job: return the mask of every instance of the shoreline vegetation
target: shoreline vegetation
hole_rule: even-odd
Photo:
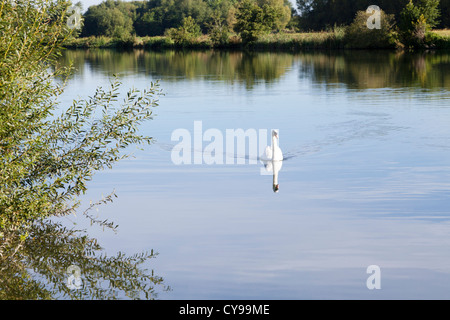
[[[313,33],[283,33],[267,35],[249,44],[245,44],[238,36],[230,36],[227,41],[220,44],[214,44],[207,34],[192,39],[188,42],[180,43],[176,42],[168,36],[153,36],[140,37],[136,36],[125,39],[115,38],[103,36],[95,36],[72,39],[65,44],[65,48],[72,49],[106,48],[119,49],[153,49],[157,50],[172,49],[219,49],[230,50],[253,49],[282,49],[286,50],[307,49],[316,49],[343,48],[343,42],[340,36],[332,32],[317,32]]]
[[[183,49],[202,50],[212,49],[225,50],[263,50],[286,51],[319,50],[351,50],[370,49],[393,50],[405,49],[401,44],[394,42],[378,46],[369,45],[365,46],[354,46],[346,39],[344,30],[339,28],[330,31],[295,33],[286,32],[269,34],[258,39],[249,44],[244,43],[237,35],[230,36],[227,41],[220,44],[216,44],[210,39],[208,35],[203,35],[192,39],[188,42],[180,43],[176,42],[168,36],[143,36],[145,37],[134,36],[127,38],[116,38],[104,36],[95,36],[74,38],[66,42],[63,46],[67,49],[89,49],[94,48],[117,49],[140,49],[163,50]],[[430,44],[420,49],[426,50],[450,50],[450,29],[444,29],[440,30],[434,30],[428,34]]]
[[[78,27],[70,41],[65,44],[65,48],[104,48],[187,49],[264,50],[292,51],[346,49],[382,49],[414,51],[450,49],[450,21],[448,17],[450,6],[450,0],[378,0],[379,5],[370,5],[371,1],[359,0],[325,1],[321,0],[296,0],[296,8],[290,0],[155,0],[126,2],[119,0],[106,0],[100,4],[89,8],[80,18]]]

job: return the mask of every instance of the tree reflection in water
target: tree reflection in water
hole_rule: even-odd
[[[120,252],[114,256],[107,256],[96,239],[88,237],[85,230],[68,229],[60,223],[47,221],[38,221],[23,230],[0,230],[0,299],[4,300],[25,299],[29,300],[52,299],[84,299],[88,300],[125,299],[156,299],[159,292],[171,290],[164,283],[163,278],[154,274],[153,270],[149,271],[144,268],[144,263],[157,255],[153,250],[149,253],[145,252],[129,256]],[[82,285],[78,288],[68,285],[68,280],[71,276],[67,271],[70,266],[74,266],[81,271],[80,278]]]
[[[300,77],[305,78],[310,78],[316,83],[322,83],[328,86],[343,85],[349,89],[361,90],[382,88],[403,89],[409,88],[413,89],[420,88],[437,91],[450,88],[450,54],[446,52],[426,52],[413,53],[382,51],[366,51],[362,50],[357,52],[348,51],[316,54],[306,53],[298,55],[302,62],[300,66]]]
[[[107,74],[142,74],[164,79],[164,82],[179,81],[179,77],[190,79],[202,79],[206,76],[210,80],[222,81],[230,84],[237,83],[245,84],[246,89],[250,90],[256,85],[260,83],[270,84],[281,78],[291,68],[295,58],[294,54],[279,52],[257,52],[223,51],[208,50],[204,51],[176,51],[172,50],[156,51],[138,49],[130,51],[107,49],[94,49],[90,50],[66,50],[58,62],[66,67],[72,62],[74,67],[77,71],[77,75],[82,75],[90,70],[99,70]]]
[[[243,83],[248,91],[257,84],[262,83],[270,84],[278,80],[288,72],[295,63],[299,65],[300,77],[310,79],[316,84],[321,83],[332,86],[343,84],[349,89],[361,90],[383,88],[414,88],[418,87],[434,90],[450,87],[450,54],[445,51],[410,53],[381,50],[363,50],[303,52],[292,53],[284,52],[235,52],[209,50],[205,51],[153,51],[143,50],[123,51],[103,49],[94,50],[66,50],[60,60],[61,65],[68,65],[71,60],[78,73],[82,75],[90,69],[100,70],[105,73],[113,73],[142,74],[164,79],[165,82],[179,81],[181,77],[189,79],[202,79],[207,75],[209,80],[216,80],[228,83]]]

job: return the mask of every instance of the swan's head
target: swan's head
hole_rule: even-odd
[[[276,193],[280,192],[279,191],[279,184],[274,184],[273,187],[273,191]]]
[[[278,132],[274,130],[272,132],[272,137],[278,138]]]

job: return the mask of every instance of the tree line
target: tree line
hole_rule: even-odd
[[[341,0],[337,1],[323,0],[296,0],[297,8],[301,15],[298,21],[298,27],[307,30],[319,30],[336,25],[349,25],[354,19],[357,11],[363,11],[371,5],[378,5],[386,14],[392,14],[396,20],[400,20],[402,12],[410,2],[418,7],[436,8],[440,13],[440,20],[435,24],[437,28],[450,28],[450,0],[383,0]]]
[[[219,37],[235,28],[246,28],[251,33],[256,34],[260,31],[267,30],[275,31],[282,30],[287,27],[294,10],[288,0],[165,0],[131,1],[132,2],[107,0],[101,4],[89,7],[83,16],[83,28],[80,36],[105,36],[122,38],[131,35],[142,36],[162,36],[172,29],[184,27],[195,33],[214,34]],[[244,19],[248,20],[244,27]],[[252,25],[247,23],[252,21]]]
[[[173,0],[121,1],[107,0],[100,4],[89,7],[83,16],[84,25],[81,32],[81,37],[94,36],[105,36],[119,38],[125,38],[131,35],[140,36],[160,36],[170,34],[181,37],[185,34],[210,34],[218,41],[226,38],[229,32],[238,32],[242,36],[251,40],[261,33],[269,31],[281,31],[287,29],[295,31],[318,31],[352,23],[358,11],[362,11],[374,4],[374,0],[296,0],[295,8],[289,0]],[[440,19],[434,25],[439,28],[450,28],[450,0],[413,0],[414,4],[419,7],[437,7],[440,13]],[[393,15],[395,19],[399,19],[402,11],[412,0],[376,0],[377,4],[385,13]],[[178,34],[173,30],[178,28]]]

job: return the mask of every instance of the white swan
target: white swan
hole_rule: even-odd
[[[263,161],[282,161],[283,159],[283,154],[281,150],[278,145],[278,139],[279,141],[278,133],[274,130],[272,130],[272,145],[266,147],[265,151],[261,157],[262,162]]]
[[[278,174],[282,167],[283,154],[281,150],[278,145],[278,134],[274,129],[272,132],[272,145],[266,147],[265,151],[260,158],[264,165],[267,172],[273,172],[273,190],[276,194],[279,190]]]

